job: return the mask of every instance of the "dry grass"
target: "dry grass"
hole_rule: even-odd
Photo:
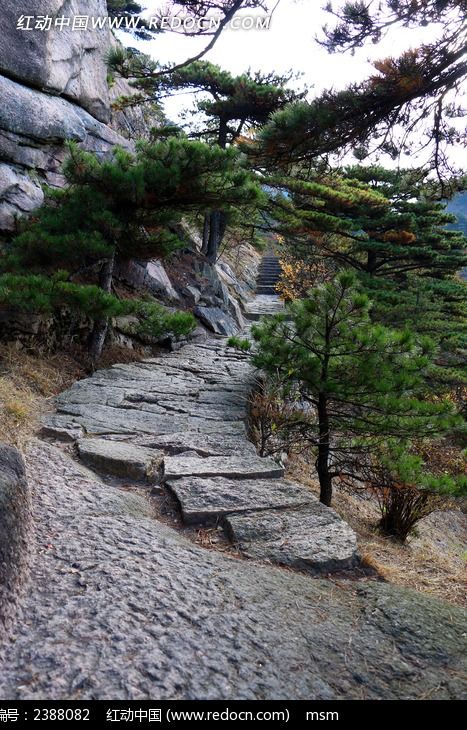
[[[83,376],[85,372],[79,362],[70,354],[60,353],[49,355],[19,349],[13,344],[2,344],[0,348],[0,441],[22,447],[36,428],[40,415],[49,408],[51,398],[62,390],[70,386],[74,381]]]
[[[407,587],[459,605],[467,606],[467,517],[456,512],[452,518],[452,527],[436,523],[442,521],[433,514],[433,525],[429,516],[422,524],[427,525],[407,541],[405,545],[393,539],[377,534],[376,525],[380,516],[376,501],[367,495],[350,494],[336,489],[333,501],[333,507],[351,526],[357,533],[360,551],[365,565],[374,569],[384,579],[388,582]],[[319,491],[318,483],[313,475],[313,468],[303,456],[295,456],[290,460],[287,476],[308,486],[316,495]],[[438,538],[443,532],[443,540]]]

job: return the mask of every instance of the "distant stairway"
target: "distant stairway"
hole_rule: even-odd
[[[257,282],[257,295],[277,295],[276,286],[281,276],[281,268],[279,259],[275,254],[269,253],[263,257],[258,271]]]

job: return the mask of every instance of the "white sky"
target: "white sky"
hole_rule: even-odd
[[[275,11],[268,30],[225,30],[212,50],[204,58],[236,74],[248,69],[282,73],[291,69],[304,72],[303,80],[312,88],[311,97],[328,88],[341,88],[355,81],[363,80],[374,70],[370,61],[397,55],[401,52],[433,38],[436,31],[433,27],[412,29],[397,28],[375,46],[370,43],[352,56],[349,52],[330,54],[315,41],[315,35],[321,35],[321,27],[326,23],[333,25],[335,21],[331,15],[323,10],[324,0],[281,0]],[[161,63],[171,63],[183,61],[204,47],[206,40],[187,38],[167,31],[148,42],[138,42],[126,34],[119,34],[125,44],[137,47]],[[166,101],[166,113],[172,120],[177,121],[179,111],[189,106],[190,99],[187,94]],[[139,0],[148,8],[147,17],[163,4],[159,0]],[[467,166],[467,151],[463,149],[456,152],[456,164]],[[334,0],[334,6],[342,4],[344,0]],[[402,164],[407,167],[411,162],[404,158]]]

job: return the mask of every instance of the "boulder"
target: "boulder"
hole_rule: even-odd
[[[122,262],[119,266],[116,275],[131,286],[138,289],[146,288],[153,294],[162,296],[170,300],[176,301],[180,299],[169,278],[162,263],[158,260],[142,261],[132,259],[126,262]]]
[[[99,439],[80,439],[78,443],[78,452],[81,459],[87,465],[100,472],[126,478],[142,481],[158,481],[157,475],[164,455],[162,451],[136,446],[127,442]]]
[[[194,310],[195,316],[199,318],[203,324],[216,334],[228,336],[237,334],[239,330],[239,327],[230,314],[224,311],[219,307],[211,307],[197,306]]]
[[[16,225],[16,219],[28,214],[41,205],[44,199],[44,195],[41,186],[18,168],[12,167],[4,163],[0,163],[0,230],[14,230]]]
[[[62,96],[76,103],[102,122],[108,122],[110,118],[110,106],[105,57],[111,46],[112,37],[108,27],[93,30],[91,22],[85,30],[73,29],[73,17],[83,15],[96,18],[107,16],[106,0],[41,0],[40,5],[34,0],[26,0],[19,5],[17,0],[2,0],[2,32],[0,38],[0,73],[50,94]],[[54,19],[62,17],[70,18],[70,24],[62,29],[52,26],[50,30],[23,30],[16,27],[19,16],[48,16]]]

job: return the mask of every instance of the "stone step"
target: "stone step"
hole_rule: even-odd
[[[164,455],[163,451],[146,448],[125,442],[100,439],[80,439],[77,444],[79,456],[85,464],[101,473],[142,481],[155,482],[159,481],[158,472],[161,466]]]
[[[267,285],[258,285],[257,290],[258,294],[268,294],[272,295],[276,293],[276,291],[275,286]]]
[[[312,497],[307,489],[284,479],[229,479],[221,477],[206,478],[198,477],[187,477],[166,481],[167,485],[179,503],[183,519],[186,524],[197,524],[212,525],[217,523],[226,515],[248,511],[256,512],[260,510],[298,506],[306,504]]]
[[[315,498],[311,498],[310,503],[299,508],[262,510],[226,515],[223,521],[225,531],[229,538],[245,556],[258,560],[265,560],[297,569],[313,572],[328,572],[355,567],[359,562],[356,537],[350,526],[342,520],[334,510],[321,504]]]
[[[285,470],[271,459],[254,456],[248,453],[232,456],[207,457],[203,458],[199,457],[171,456],[166,457],[164,461],[164,482],[191,476],[208,477],[218,476],[233,479],[256,479],[279,478],[283,476]]]

